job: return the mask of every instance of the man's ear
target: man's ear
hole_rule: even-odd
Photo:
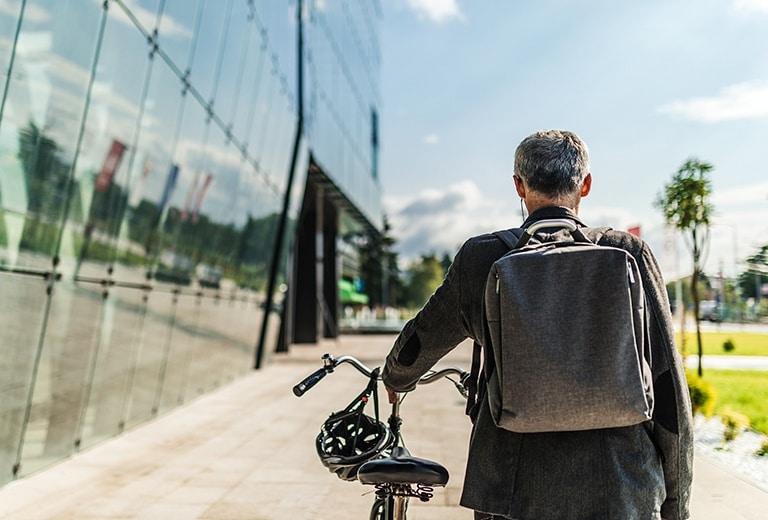
[[[591,189],[592,180],[591,173],[588,173],[583,182],[580,194],[582,196],[580,197],[585,197],[590,193]]]
[[[524,184],[522,180],[519,176],[515,175],[514,174],[513,178],[515,185],[516,191],[518,195],[521,199],[525,199],[526,195],[526,189]]]

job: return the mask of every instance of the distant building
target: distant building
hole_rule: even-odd
[[[310,342],[338,333],[340,249],[342,237],[381,229],[383,219],[377,166],[381,11],[378,0],[140,0],[4,1],[0,14],[0,83],[0,286],[0,484],[32,472],[175,407],[240,376],[294,342]]]

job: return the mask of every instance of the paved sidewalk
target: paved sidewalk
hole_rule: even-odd
[[[63,519],[278,520],[327,520],[366,518],[373,497],[369,489],[355,482],[342,482],[321,466],[314,451],[314,439],[326,415],[345,406],[364,385],[364,381],[352,367],[342,366],[299,400],[291,394],[291,386],[320,366],[322,352],[355,355],[371,366],[378,366],[392,342],[392,336],[344,336],[338,341],[309,347],[295,346],[289,355],[276,357],[270,366],[160,418],[43,471],[0,488],[0,518],[26,520]],[[472,514],[458,506],[470,424],[463,413],[463,402],[451,385],[436,382],[407,397],[403,406],[403,433],[413,454],[442,462],[452,474],[447,489],[437,489],[431,503],[411,502],[408,518],[426,520],[471,520]],[[693,499],[694,520],[754,520],[767,517],[768,493],[737,478],[705,459],[696,459]],[[444,364],[469,365],[471,346],[460,346]]]

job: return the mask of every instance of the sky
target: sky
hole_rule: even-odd
[[[466,237],[518,225],[522,222],[520,204],[512,182],[514,151],[520,140],[540,129],[567,129],[579,134],[589,147],[593,182],[591,194],[582,201],[580,215],[587,224],[625,230],[638,225],[668,278],[690,274],[691,258],[681,239],[664,231],[662,213],[653,203],[688,157],[711,163],[712,199],[715,209],[706,274],[732,276],[744,269],[744,260],[768,240],[768,0],[645,0],[641,2],[602,0],[382,0],[382,90],[380,172],[386,215],[392,226],[401,260],[406,262],[423,254],[455,253]]]

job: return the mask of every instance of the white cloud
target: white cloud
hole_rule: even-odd
[[[465,180],[440,189],[429,189],[410,195],[395,197],[385,197],[384,203],[397,242],[396,248],[405,262],[431,252],[453,254],[463,242],[471,236],[520,225],[523,220],[519,201],[510,182],[509,192],[492,196],[482,193],[473,180]],[[591,206],[586,200],[579,213],[587,224],[593,226],[608,226],[622,231],[632,226],[641,225],[644,233],[654,227],[658,227],[658,223],[634,214],[623,208]]]
[[[768,213],[768,182],[762,182],[750,185],[734,187],[714,193],[712,196],[712,202],[716,207],[723,206],[731,206],[743,207],[749,204],[758,203],[765,206]]]
[[[33,5],[26,5],[24,13],[25,20],[39,23],[46,22],[51,18],[50,13],[43,8]],[[0,0],[0,14],[8,15],[15,18],[19,15],[20,9],[19,2],[13,2],[9,0]]]
[[[454,254],[465,240],[475,235],[520,225],[522,221],[518,197],[514,195],[511,183],[509,192],[490,196],[482,192],[474,181],[466,180],[440,189],[432,189],[409,195],[385,198],[384,203],[396,242],[395,246],[403,266],[423,254]],[[715,192],[712,197],[716,212],[711,232],[710,255],[704,267],[707,274],[714,275],[722,268],[726,276],[735,276],[742,267],[741,262],[768,241],[768,181]],[[595,227],[605,226],[624,231],[633,226],[640,226],[642,236],[656,256],[665,278],[669,280],[690,274],[690,257],[680,238],[676,249],[668,245],[673,236],[665,232],[661,214],[655,211],[636,213],[619,206],[596,206],[587,198],[580,208],[580,216],[587,225]]]
[[[425,143],[430,145],[434,145],[439,144],[440,140],[438,135],[434,134],[429,134],[424,136],[423,141]]]
[[[736,10],[748,13],[752,13],[756,12],[766,14],[768,14],[768,0],[733,0],[733,6]]]
[[[495,199],[483,195],[477,185],[470,179],[439,189],[431,189],[410,195],[395,197],[385,197],[384,202],[396,241],[396,249],[399,253],[401,261],[406,263],[422,254],[447,252],[452,256],[467,238],[479,234],[517,225],[521,222],[519,208],[516,203],[517,198]],[[510,197],[513,189],[510,184]]]
[[[768,81],[762,81],[746,82],[725,87],[718,95],[706,97],[699,97],[676,101],[659,107],[659,112],[678,116],[694,121],[711,123],[731,120],[754,119],[768,117]]]
[[[164,37],[170,37],[189,38],[193,35],[191,30],[178,22],[168,14],[164,14],[160,22],[159,33]],[[123,0],[123,2],[144,28],[146,30],[150,31],[155,28],[156,20],[156,13],[141,6],[138,0]],[[129,26],[133,23],[127,17],[110,10],[109,14],[112,19]],[[95,3],[102,4],[102,0],[94,0]]]
[[[420,18],[426,18],[434,22],[440,23],[453,18],[463,18],[463,15],[456,1],[457,0],[407,0],[408,7],[417,13]]]

